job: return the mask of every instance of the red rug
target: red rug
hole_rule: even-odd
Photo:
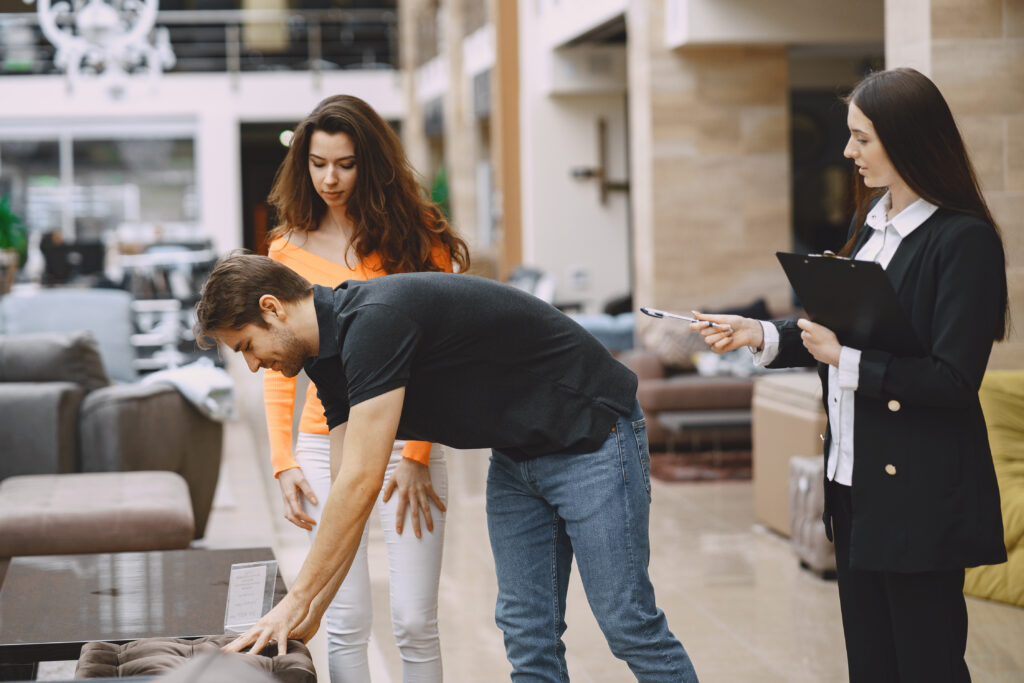
[[[751,455],[749,450],[723,450],[719,451],[676,452],[654,452],[651,456],[651,476],[663,481],[702,481],[745,480],[751,478]]]

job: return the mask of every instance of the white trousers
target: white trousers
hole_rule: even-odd
[[[410,523],[406,523],[402,534],[395,533],[397,495],[393,494],[389,502],[382,502],[383,488],[375,505],[381,520],[388,555],[391,614],[392,625],[402,661],[404,683],[434,683],[443,680],[437,620],[437,598],[441,566],[446,515],[435,507],[431,510],[435,529],[428,533],[421,517],[422,538],[416,538]],[[331,683],[370,683],[367,649],[372,623],[371,585],[367,554],[368,529],[364,528],[358,551],[346,577],[325,614]],[[299,433],[294,456],[320,502],[317,506],[304,501],[306,512],[319,522],[309,534],[311,544],[316,535],[322,510],[330,489],[329,435]],[[437,445],[431,449],[429,471],[434,489],[447,506],[447,474],[443,448]],[[402,442],[396,442],[387,468],[386,483],[401,460]]]

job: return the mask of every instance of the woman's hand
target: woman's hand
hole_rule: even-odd
[[[301,501],[303,496],[314,505],[318,502],[312,488],[303,474],[301,468],[296,467],[282,471],[278,476],[279,485],[281,489],[284,506],[284,517],[297,526],[310,531],[317,522],[305,512]]]
[[[759,321],[735,315],[704,314],[693,310],[693,316],[702,322],[690,323],[690,329],[700,333],[703,337],[706,344],[716,353],[723,353],[747,346],[760,350],[763,346],[763,330]],[[711,326],[708,322],[726,326],[726,328]]]
[[[838,367],[842,347],[833,331],[823,326],[806,319],[799,319],[797,325],[802,330],[801,338],[805,347],[817,361]]]
[[[398,507],[396,513],[396,533],[402,533],[406,507],[410,512],[414,533],[417,538],[421,538],[421,533],[419,513],[422,511],[427,530],[433,532],[433,521],[429,503],[433,501],[440,511],[444,512],[446,507],[432,486],[428,466],[407,458],[402,458],[385,487],[383,501],[388,502],[393,492],[398,489]]]

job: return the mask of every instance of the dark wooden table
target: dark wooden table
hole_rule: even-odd
[[[271,548],[216,550],[182,550],[102,554],[13,557],[0,586],[0,680],[34,677],[37,662],[78,659],[82,644],[92,641],[124,642],[149,637],[195,637],[223,634],[231,564],[274,559]],[[274,599],[275,604],[286,592],[279,572]]]

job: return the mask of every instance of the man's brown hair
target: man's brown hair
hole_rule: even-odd
[[[200,301],[196,305],[197,321],[193,328],[197,344],[200,348],[207,349],[216,345],[215,334],[221,330],[239,330],[249,324],[255,324],[262,328],[267,328],[260,306],[260,298],[264,295],[273,295],[283,303],[291,303],[301,300],[312,292],[312,284],[289,268],[266,257],[237,250],[220,259],[202,289]]]

